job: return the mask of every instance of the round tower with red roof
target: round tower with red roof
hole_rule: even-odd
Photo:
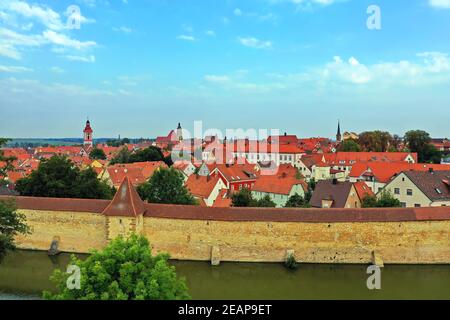
[[[93,145],[93,131],[90,125],[90,121],[88,120],[87,120],[85,128],[83,132],[84,132],[84,146],[87,147],[92,147]]]

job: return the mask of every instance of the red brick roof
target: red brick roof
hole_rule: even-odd
[[[188,178],[185,184],[187,188],[193,196],[200,198],[208,198],[220,179],[218,176],[201,176],[194,174]]]
[[[431,168],[437,171],[445,170],[449,170],[449,166],[444,164],[412,164],[405,162],[393,162],[389,163],[383,162],[365,162],[363,163],[357,163],[353,165],[351,170],[349,176],[354,178],[358,178],[366,172],[368,172],[376,178],[376,181],[380,182],[385,183],[389,182],[392,177],[398,174],[403,171],[427,171]]]
[[[130,179],[127,177],[125,177],[120,186],[113,199],[102,213],[103,215],[108,216],[120,216],[129,217],[127,216],[135,217],[139,215],[144,214],[146,210],[144,203],[139,196],[136,190],[133,186]]]
[[[291,191],[294,186],[300,184],[305,192],[307,191],[307,184],[302,180],[297,179],[291,176],[280,174],[282,175],[268,176],[260,176],[253,186],[252,191],[256,191],[261,192],[278,194],[289,195]]]
[[[375,195],[370,187],[363,181],[359,181],[353,184],[361,201],[367,196],[373,196]]]

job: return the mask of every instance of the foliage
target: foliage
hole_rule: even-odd
[[[95,148],[90,152],[89,157],[92,160],[106,160],[107,158],[105,152],[101,149]]]
[[[4,152],[0,149],[0,163],[1,161],[0,168],[0,181],[3,181],[6,176],[7,178],[7,172],[14,169],[13,168],[12,163],[15,159],[14,157],[6,157],[4,156]],[[2,147],[11,139],[0,138],[0,148]]]
[[[338,151],[343,152],[359,152],[361,151],[361,147],[360,146],[356,141],[352,139],[350,139],[343,141],[339,146]]]
[[[147,200],[152,203],[187,205],[195,205],[197,202],[184,185],[184,179],[182,174],[178,171],[172,168],[161,168],[155,172],[149,180],[137,188],[138,193],[142,199]]]
[[[172,163],[169,155],[169,159],[165,158],[160,148],[152,146],[132,153],[126,147],[122,148],[116,156],[111,160],[111,164],[118,164],[142,162],[148,162],[161,161],[165,162],[169,167]]]
[[[376,207],[381,208],[387,208],[402,207],[402,206],[399,200],[394,197],[389,191],[385,190],[383,190],[380,195],[379,197],[375,196],[369,196],[369,195],[365,197],[364,198],[362,202],[362,207],[365,208],[372,208]]]
[[[148,240],[142,236],[133,235],[127,240],[121,237],[114,240],[101,251],[95,251],[84,261],[72,257],[71,265],[77,265],[80,269],[80,289],[68,290],[67,281],[70,275],[60,270],[56,270],[51,278],[57,288],[57,293],[44,292],[44,298],[54,300],[179,300],[190,299],[184,279],[177,276],[175,267],[169,266],[168,261],[169,256],[163,253],[153,257]]]
[[[296,193],[297,194],[295,194],[289,198],[285,206],[287,208],[310,208],[309,201],[308,201],[303,197]]]
[[[245,188],[235,193],[231,196],[232,202],[232,207],[276,207],[276,205],[271,199],[269,195],[267,195],[262,198],[258,200],[254,199],[250,190],[246,188]]]
[[[441,154],[434,146],[430,144],[431,140],[429,133],[421,130],[410,130],[405,135],[405,140],[411,152],[415,152],[418,153],[418,159],[420,163],[432,162],[435,163],[440,163]]]
[[[119,147],[130,143],[130,140],[127,138],[122,138],[124,139],[120,139],[110,140],[106,141],[106,144],[111,147]]]
[[[296,260],[294,255],[293,254],[289,254],[286,259],[285,262],[285,267],[291,270],[295,270],[298,269],[298,264]]]
[[[14,239],[16,235],[21,234],[25,234],[29,233],[29,229],[25,222],[26,220],[24,215],[17,212],[14,201],[10,200],[1,200],[0,203],[0,258],[4,255],[7,250],[11,250],[15,249]]]
[[[29,176],[17,181],[16,186],[16,190],[23,196],[44,197],[67,198],[100,199],[112,199],[114,192],[106,183],[97,179],[97,175],[92,168],[81,170],[73,164],[70,160],[63,156],[55,156],[48,160],[42,160],[37,170],[33,171]]]
[[[370,131],[361,133],[358,140],[361,147],[363,151],[372,152],[387,152],[390,145],[393,140],[393,138],[389,132],[386,132],[377,130],[375,131]]]

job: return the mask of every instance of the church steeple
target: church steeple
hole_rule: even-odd
[[[341,142],[342,140],[342,138],[340,126],[340,120],[338,120],[338,126],[336,138],[337,142]]]
[[[85,147],[92,147],[93,145],[93,129],[91,128],[89,118],[86,122],[86,125],[84,131],[83,130],[84,136],[84,143],[83,143]]]
[[[177,132],[177,137],[179,141],[182,141],[183,139],[183,131],[181,125],[181,123],[178,123]]]

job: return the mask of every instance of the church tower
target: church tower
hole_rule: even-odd
[[[85,128],[83,132],[84,132],[84,147],[93,147],[93,131],[90,125],[90,121],[88,120],[87,120]]]
[[[178,123],[177,132],[177,137],[179,141],[182,141],[183,139],[183,131],[181,125],[181,123]]]
[[[338,127],[337,131],[336,140],[338,142],[342,142],[342,138],[340,126],[340,121],[338,121]]]

